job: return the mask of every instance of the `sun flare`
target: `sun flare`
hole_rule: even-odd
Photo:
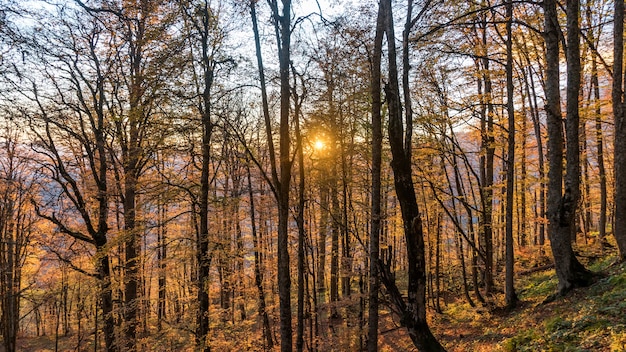
[[[325,148],[325,144],[324,141],[320,140],[316,140],[313,145],[314,149],[317,150],[323,150]]]

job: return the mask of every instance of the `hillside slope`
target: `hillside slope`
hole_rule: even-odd
[[[505,312],[497,310],[489,311],[484,308],[472,308],[467,303],[449,305],[444,313],[434,318],[434,329],[450,351],[626,351],[626,264],[614,265],[615,257],[611,256],[598,261],[589,266],[592,270],[601,274],[596,283],[589,287],[575,290],[566,296],[549,303],[543,303],[546,298],[556,291],[557,280],[553,269],[528,275],[517,282],[517,291],[520,302],[517,308],[509,312]]]

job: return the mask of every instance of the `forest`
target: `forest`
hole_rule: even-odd
[[[351,0],[0,0],[0,351],[401,351],[626,351],[626,113],[624,49],[624,0],[466,0]]]

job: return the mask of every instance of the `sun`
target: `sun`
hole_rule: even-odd
[[[317,139],[319,140],[314,141],[314,142],[313,146],[315,150],[323,150],[325,148],[325,144],[324,141]]]

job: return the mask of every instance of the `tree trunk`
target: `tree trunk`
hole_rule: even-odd
[[[480,232],[480,240],[485,254],[484,263],[485,264],[484,273],[485,295],[490,294],[493,286],[493,214],[494,165],[495,147],[494,124],[494,106],[492,100],[492,83],[490,69],[490,61],[488,57],[487,26],[487,21],[483,18],[482,25],[482,46],[484,51],[482,62],[482,80],[484,84],[484,91],[481,100],[481,150],[485,153],[480,156],[480,187],[481,203]]]
[[[295,117],[295,132],[297,148],[298,168],[298,205],[296,219],[298,228],[297,269],[297,320],[296,351],[303,352],[304,342],[304,312],[305,280],[305,221],[304,217],[305,207],[305,173],[304,160],[303,143],[300,128],[300,110],[303,97],[297,94],[295,86],[293,94],[296,106],[294,115]]]
[[[330,186],[331,214],[331,253],[330,288],[330,301],[331,311],[330,315],[331,321],[340,317],[337,308],[339,298],[339,237],[340,225],[339,220],[340,214],[337,185],[337,172],[334,157],[331,159]],[[335,145],[332,146],[333,153],[335,150]]]
[[[525,247],[529,244],[528,238],[527,209],[528,176],[527,171],[527,154],[526,150],[527,144],[526,140],[527,136],[528,124],[526,106],[523,90],[520,88],[520,94],[522,97],[522,122],[521,133],[520,160],[521,164],[520,173],[521,184],[517,187],[520,194],[520,206],[519,204],[520,212],[519,224],[520,229],[519,240],[518,246]]]
[[[279,57],[280,75],[280,106],[279,143],[280,159],[277,167],[272,134],[272,123],[270,119],[265,80],[255,6],[255,0],[250,2],[256,51],[261,87],[264,118],[271,163],[271,184],[278,207],[278,237],[277,250],[278,280],[280,319],[281,351],[285,352],[293,350],[291,306],[291,279],[290,274],[288,232],[289,228],[289,201],[291,174],[290,145],[290,125],[289,121],[290,105],[290,56],[291,34],[291,0],[282,0],[282,12],[279,12],[277,1],[269,1],[276,31]]]
[[[513,231],[513,209],[515,177],[514,169],[515,165],[515,117],[514,104],[513,67],[512,38],[512,27],[513,5],[512,0],[506,0],[506,27],[507,37],[506,41],[507,53],[506,57],[507,103],[508,127],[508,143],[506,173],[507,177],[506,188],[506,238],[505,243],[506,253],[505,298],[507,308],[513,308],[516,304],[517,298],[514,287],[514,262]]]
[[[318,256],[317,277],[317,298],[319,305],[324,305],[326,301],[326,285],[325,281],[326,267],[326,247],[329,216],[329,190],[325,181],[322,181],[319,192],[320,196],[320,219],[317,243]],[[324,315],[322,311],[320,311],[320,319],[324,320]]]
[[[415,346],[421,351],[443,351],[443,348],[432,334],[426,320],[426,271],[423,229],[412,178],[412,165],[409,153],[406,148],[412,146],[411,141],[406,139],[404,135],[396,59],[395,39],[391,0],[382,0],[380,9],[384,15],[389,65],[388,84],[385,90],[388,103],[389,115],[388,132],[392,155],[391,165],[393,170],[396,196],[400,204],[407,249],[408,283],[408,296],[406,302],[398,290],[390,270],[386,265],[379,261],[381,271],[381,280],[385,285],[391,297],[392,303],[401,315],[400,322],[405,327]],[[403,74],[408,75],[409,66],[404,68]],[[409,1],[409,8],[413,7]]]
[[[255,204],[250,172],[249,163],[246,163],[247,172],[248,190],[250,215],[251,229],[253,241],[254,255],[254,271],[255,283],[258,293],[258,313],[262,320],[263,334],[267,350],[273,350],[273,342],[269,318],[267,313],[265,297],[263,285],[263,279],[261,265],[260,241],[258,237],[256,222]]]
[[[602,249],[606,244],[607,205],[607,181],[604,158],[604,140],[602,128],[602,117],[600,101],[600,93],[597,64],[597,55],[595,51],[592,51],[591,83],[593,91],[594,101],[595,131],[598,172],[600,187],[600,209],[598,221],[598,229],[599,233],[598,237],[599,243]]]
[[[538,230],[537,237],[537,243],[540,247],[540,255],[543,256],[543,246],[545,243],[545,222],[544,220],[546,216],[546,187],[544,161],[543,141],[539,116],[539,111],[533,76],[532,68],[529,60],[528,65],[528,74],[524,75],[526,82],[526,92],[529,97],[529,104],[535,136],[537,144],[538,168],[539,180],[539,191],[537,217]]]
[[[385,28],[384,24],[385,18],[382,0],[379,5],[372,59],[370,92],[372,101],[371,121],[372,125],[372,177],[371,222],[369,245],[369,296],[368,319],[368,330],[367,351],[376,352],[378,348],[379,302],[378,298],[380,287],[380,281],[378,269],[381,222],[381,177],[382,155],[382,121],[381,110],[382,106],[381,97],[381,67],[382,45]]]
[[[435,217],[436,217],[435,232],[436,236],[435,237],[435,311],[438,313],[442,313],[441,305],[440,304],[441,286],[440,284],[441,280],[440,276],[441,276],[440,270],[441,264],[441,214],[438,212],[436,212]]]
[[[123,207],[124,213],[124,231],[125,235],[124,250],[125,255],[124,296],[124,324],[125,347],[126,351],[131,352],[136,350],[136,337],[138,302],[138,284],[139,274],[137,261],[139,257],[137,249],[136,208],[137,185],[136,170],[134,166],[129,166],[125,168],[125,186]],[[130,155],[134,155],[125,163],[128,165],[136,165],[136,161],[138,150],[133,147]]]
[[[158,247],[157,251],[158,277],[158,290],[157,313],[157,330],[161,332],[163,325],[163,321],[167,318],[166,311],[167,273],[166,275],[167,265],[167,212],[168,208],[165,202],[164,197],[160,197],[161,201],[158,207],[158,234],[157,243]]]
[[[580,174],[578,136],[578,104],[580,80],[580,69],[578,35],[578,1],[568,1],[568,33],[567,64],[568,68],[567,89],[567,167],[564,193],[562,188],[563,154],[563,135],[559,88],[559,54],[558,21],[555,0],[544,0],[546,56],[546,110],[547,114],[549,171],[548,176],[548,231],[558,279],[558,294],[563,295],[573,288],[589,284],[592,274],[582,266],[575,256],[571,245],[572,235],[575,230],[575,219],[579,190],[578,191]]]
[[[623,62],[624,38],[623,34],[624,24],[624,0],[615,0],[614,39],[614,44],[613,85],[612,93],[613,103],[613,109],[615,128],[614,145],[615,203],[614,225],[613,230],[619,251],[620,261],[626,261],[626,121],[624,91],[626,84],[626,75],[623,74]]]
[[[291,290],[289,247],[288,239],[290,184],[291,179],[290,130],[290,84],[289,79],[290,75],[291,15],[291,0],[282,0],[282,11],[280,15],[275,1],[273,1],[272,11],[280,41],[278,44],[280,76],[280,105],[279,144],[280,156],[279,160],[280,178],[275,180],[275,188],[277,189],[278,211],[279,222],[278,227],[277,259],[278,265],[278,281],[280,308],[281,351],[286,352],[291,351],[293,347],[292,342]]]

